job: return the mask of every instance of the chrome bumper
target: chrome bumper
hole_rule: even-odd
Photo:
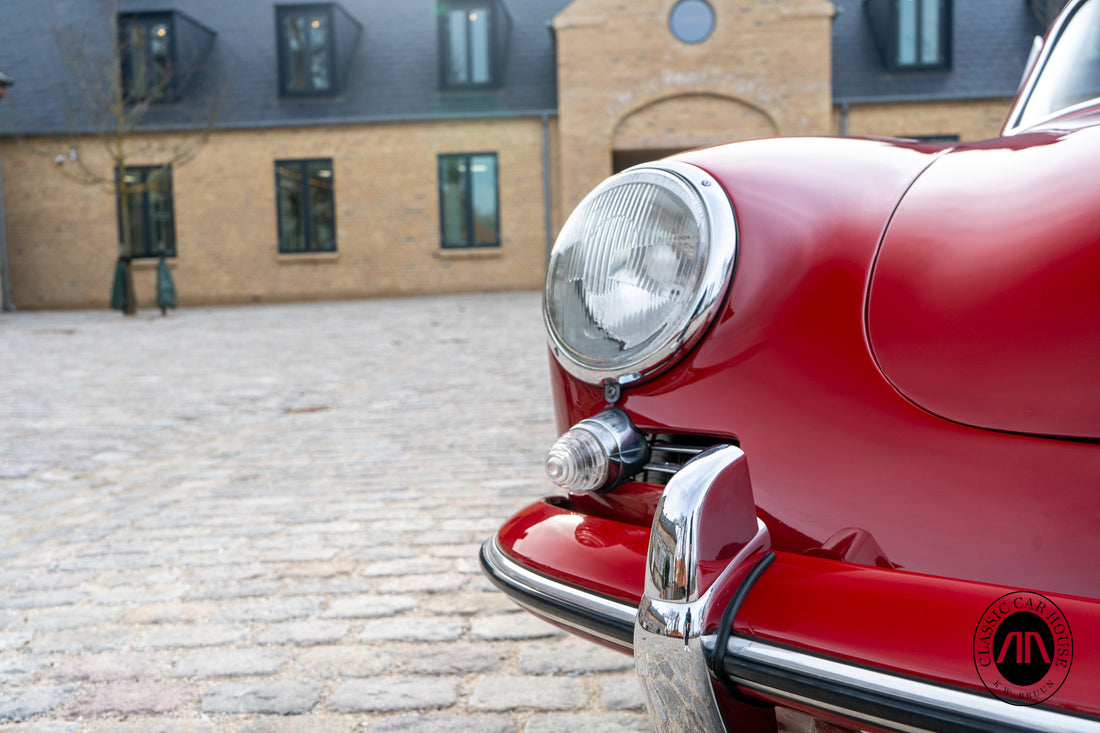
[[[612,599],[560,582],[531,570],[507,557],[494,536],[483,544],[480,554],[481,568],[488,578],[518,604],[535,615],[584,635],[596,638],[628,652],[632,649],[635,618],[638,610],[635,606]]]
[[[1065,731],[1069,733],[1100,733],[1100,721],[1049,708],[1008,705],[990,695],[928,683],[754,639],[701,633],[699,623],[713,601],[711,590],[741,574],[739,589],[722,616],[731,623],[740,601],[768,562],[756,562],[771,544],[766,526],[756,518],[745,456],[737,447],[724,446],[705,452],[684,466],[668,484],[655,514],[648,553],[644,596],[637,608],[546,577],[507,558],[494,538],[485,543],[480,554],[484,572],[525,609],[558,624],[633,653],[651,717],[659,731],[726,731],[713,690],[717,680],[797,707],[841,716],[855,722],[898,731]],[[702,567],[725,567],[717,576],[703,574]]]
[[[1019,733],[1098,733],[1100,721],[1049,708],[1011,705],[988,694],[937,685],[895,674],[886,673],[748,638],[734,637],[729,640],[721,662],[722,669],[728,680],[739,687],[816,710],[832,713],[853,721],[890,730]],[[703,640],[704,652],[710,657],[714,650],[712,638]]]
[[[556,624],[635,654],[635,665],[643,685],[651,716],[660,730],[725,731],[713,694],[711,679],[697,624],[711,598],[710,587],[769,546],[768,528],[757,519],[743,451],[730,445],[708,450],[688,463],[669,481],[658,507],[650,537],[644,595],[637,607],[581,589],[537,573],[507,557],[495,537],[484,543],[480,554],[481,566],[487,577],[525,609]],[[727,565],[720,577],[702,577],[699,563]],[[721,539],[720,546],[709,547],[705,539]]]

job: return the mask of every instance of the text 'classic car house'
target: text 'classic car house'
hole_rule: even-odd
[[[0,170],[12,300],[18,308],[106,307],[112,270],[120,251],[132,259],[140,303],[152,304],[156,257],[166,253],[183,304],[331,298],[540,287],[549,246],[569,211],[608,173],[674,152],[740,139],[815,134],[864,135],[973,140],[994,135],[1017,87],[1032,37],[1049,24],[1051,8],[1037,0],[644,0],[434,0],[285,3],[268,0],[91,0],[87,2],[5,1],[0,8],[0,67],[19,83],[0,107]]]

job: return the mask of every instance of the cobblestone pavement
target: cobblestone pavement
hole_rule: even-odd
[[[358,731],[649,731],[629,658],[573,639],[519,610],[482,578],[475,555],[481,542],[514,510],[547,491],[540,462],[554,434],[537,294],[523,293],[355,302],[183,309],[164,318],[150,310],[130,319],[108,312],[0,313],[0,730],[182,733]]]

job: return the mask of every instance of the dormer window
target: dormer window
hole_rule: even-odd
[[[173,98],[172,79],[173,53],[171,16],[166,14],[154,16],[130,16],[120,20],[120,51],[123,85],[127,97],[142,100],[160,100]]]
[[[189,82],[205,58],[215,38],[215,33],[182,13],[168,12],[119,14],[118,22],[120,70],[123,93],[128,103],[176,101],[185,94]]]
[[[343,88],[347,70],[361,31],[361,25],[335,3],[276,6],[276,19],[278,36],[280,92],[284,96],[329,95],[339,93]]]
[[[477,88],[495,88],[502,83],[504,66],[511,27],[511,19],[500,0],[450,0],[439,3],[439,33],[441,64],[441,86],[450,89]]]
[[[942,70],[951,68],[951,30],[952,0],[865,0],[867,15],[886,66],[893,71],[912,70]]]

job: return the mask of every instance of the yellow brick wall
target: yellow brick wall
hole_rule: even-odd
[[[739,101],[720,96],[704,94],[685,94],[655,102],[632,113],[621,121],[614,130],[612,143],[615,150],[632,150],[661,149],[672,143],[675,147],[693,148],[739,140],[769,137],[777,134],[776,122],[764,112]]]
[[[575,0],[553,21],[557,40],[561,158],[561,204],[566,214],[588,191],[611,172],[613,149],[629,150],[640,144],[660,150],[682,149],[764,135],[822,134],[831,130],[831,20],[836,8],[825,0],[711,0],[717,20],[712,35],[700,44],[682,44],[669,30],[669,15],[676,0]]]
[[[934,136],[957,135],[961,141],[975,141],[996,137],[1012,103],[1012,99],[996,99],[884,104],[851,105],[848,110],[848,134],[852,136],[891,137]],[[833,115],[833,130],[838,135],[842,128],[841,116],[844,111],[837,105]]]
[[[543,120],[528,118],[226,131],[216,133],[191,164],[174,169],[173,184],[178,256],[172,264],[181,305],[363,297],[542,287],[546,245]],[[581,198],[611,172],[616,151],[622,162],[646,159],[646,155],[764,136],[836,134],[883,137],[957,135],[964,141],[996,136],[1011,100],[851,105],[846,114],[831,102],[831,22],[835,7],[826,0],[711,0],[717,18],[713,34],[701,44],[682,44],[669,30],[669,14],[676,0],[574,0],[554,21],[558,57],[559,116],[549,119],[552,236]],[[69,150],[61,140],[32,140],[44,155],[35,155],[27,143],[4,139],[1,157],[13,302],[20,308],[106,307],[118,240],[115,202],[109,190],[79,186],[61,176],[52,156]],[[458,152],[498,152],[502,246],[499,250],[443,251],[440,246],[437,155]],[[337,254],[280,255],[277,250],[274,160],[332,157],[335,169]],[[128,160],[129,165],[159,164],[180,139],[171,135],[142,138],[152,150]],[[154,300],[154,262],[135,265],[139,303],[150,308]],[[112,168],[93,140],[80,144],[81,158],[107,178]]]
[[[181,306],[194,304],[346,298],[540,287],[545,273],[545,235],[542,121],[536,118],[216,132],[193,161],[172,171],[178,256],[172,267]],[[51,158],[33,154],[27,144],[4,140],[2,157],[12,298],[18,308],[78,308],[107,306],[118,241],[115,201],[109,190],[78,185],[62,177]],[[440,239],[437,155],[460,152],[497,152],[502,246],[493,250],[442,251]],[[336,254],[278,254],[274,160],[331,157],[334,163],[337,243]],[[144,262],[135,267],[139,306],[152,307],[154,300],[154,268]],[[128,165],[154,164],[162,161],[177,139],[151,136],[147,141],[156,151],[127,160]],[[81,158],[106,177],[112,167],[94,143],[79,145]],[[67,142],[38,139],[33,144],[49,153],[67,151]]]

